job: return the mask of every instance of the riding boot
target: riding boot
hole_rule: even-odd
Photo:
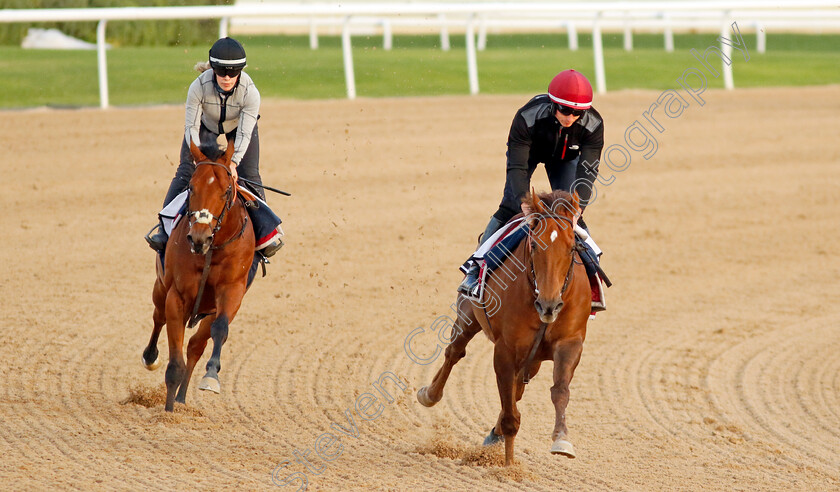
[[[485,229],[481,236],[479,236],[478,243],[479,247],[486,239],[488,239],[505,224],[494,216],[492,216]]]
[[[163,228],[162,224],[158,223],[149,231],[145,237],[145,239],[153,250],[160,252],[164,251],[168,240],[168,236]]]
[[[467,272],[466,276],[458,288],[457,291],[467,295],[477,295],[478,277],[480,270],[480,266],[478,263],[474,263]],[[484,231],[478,238],[478,245],[480,246],[484,240],[490,237],[505,224],[494,216],[492,216]]]
[[[259,250],[263,255],[266,258],[272,257],[278,251],[285,245],[284,241],[282,237],[276,237],[272,242],[272,243],[260,250]]]
[[[480,271],[480,267],[478,263],[473,263],[461,284],[458,286],[457,291],[466,295],[475,295],[474,290],[477,290],[478,284],[478,276]]]

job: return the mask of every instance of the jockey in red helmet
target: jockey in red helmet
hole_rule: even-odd
[[[592,106],[593,93],[591,85],[584,75],[574,70],[565,70],[556,75],[549,84],[548,93],[535,96],[526,105],[519,109],[513,119],[508,138],[506,182],[500,207],[491,218],[481,238],[487,239],[510,219],[521,211],[522,199],[529,190],[530,180],[539,163],[543,163],[552,189],[578,193],[582,210],[590,200],[604,143],[604,127],[602,117]],[[457,291],[469,295],[475,295],[478,282],[479,264],[473,264]],[[578,223],[585,228],[585,224],[581,218]]]
[[[548,95],[551,100],[558,105],[576,110],[583,110],[590,109],[592,104],[593,94],[592,88],[587,78],[582,74],[571,69],[561,72],[553,78],[548,87]]]

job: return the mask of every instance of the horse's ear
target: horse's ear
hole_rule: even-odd
[[[208,159],[194,143],[190,138],[190,150],[195,162],[198,163],[198,162],[207,161]]]
[[[530,193],[525,198],[524,202],[526,205],[528,213],[528,224],[531,229],[535,228],[539,220],[539,217],[545,215],[545,209],[540,198],[532,187]]]
[[[574,191],[572,195],[572,204],[574,208],[573,223],[573,227],[577,227],[579,219],[582,213],[582,210],[580,206],[580,197],[577,191]]]
[[[545,206],[543,204],[541,198],[537,195],[532,186],[531,199],[531,210],[536,213],[543,215],[547,215]]]
[[[580,202],[580,197],[577,191],[572,192],[572,204],[575,210],[575,215],[580,215],[581,211]]]
[[[230,162],[235,149],[234,148],[234,140],[232,139],[228,141],[228,143],[227,148],[225,154],[225,161],[229,163]]]

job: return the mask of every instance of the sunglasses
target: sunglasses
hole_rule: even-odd
[[[578,117],[582,116],[586,110],[580,109],[576,109],[569,107],[557,104],[555,104],[557,111],[564,115],[572,115]]]
[[[241,68],[234,68],[214,67],[213,69],[215,74],[220,77],[228,76],[232,78],[239,76],[241,72]]]

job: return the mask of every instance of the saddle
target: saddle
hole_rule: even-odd
[[[478,287],[473,298],[480,303],[483,299],[487,276],[499,268],[528,234],[529,228],[521,213],[513,218],[498,231],[481,243],[478,248],[461,266],[460,270],[466,274],[473,265],[479,265]],[[602,252],[584,227],[576,224],[575,228],[576,248],[586,270],[592,292],[592,313],[606,310],[603,283],[608,287],[613,285],[599,264],[599,259]],[[520,271],[524,269],[524,265],[520,265]]]
[[[245,206],[254,229],[255,241],[255,250],[263,252],[264,256],[269,257],[284,245],[283,240],[284,233],[281,225],[282,221],[256,193],[239,185],[237,199],[242,201]],[[167,236],[171,236],[172,231],[186,213],[189,199],[189,190],[185,190],[177,196],[159,212],[159,217]]]
[[[265,263],[269,263],[268,258],[278,251],[284,244],[284,233],[281,225],[282,221],[256,193],[251,190],[239,185],[238,189],[237,200],[241,200],[245,207],[254,230],[255,240],[255,252],[253,261],[249,271],[247,286],[250,286],[255,277],[258,266],[262,264],[262,277],[266,275]],[[189,198],[189,190],[185,190],[177,196],[159,212],[159,219],[168,238],[180,221],[187,213]],[[165,265],[164,259],[165,249],[159,252],[161,266]]]

